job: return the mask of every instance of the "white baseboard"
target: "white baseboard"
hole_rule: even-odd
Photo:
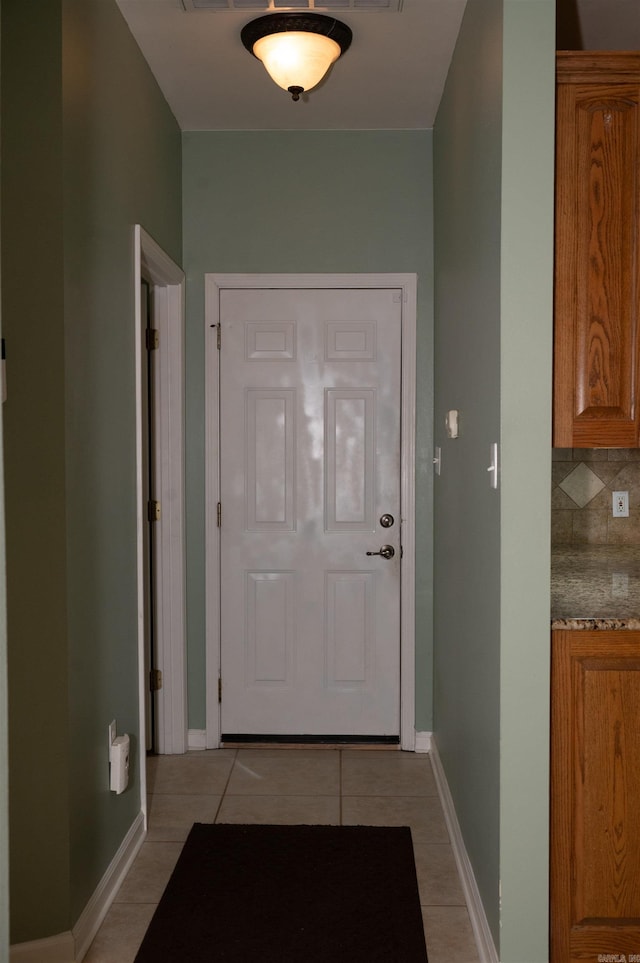
[[[144,815],[139,813],[108,868],[71,932],[66,932],[43,939],[17,944],[10,947],[10,963],[79,963],[85,956],[113,900],[145,837],[144,822]]]
[[[206,730],[188,729],[187,742],[188,750],[206,750]]]
[[[73,928],[73,935],[75,943],[75,961],[81,961],[87,953],[92,942],[112,903],[123,880],[145,839],[144,816],[140,811],[101,880],[78,920]]]
[[[43,939],[11,945],[9,959],[11,963],[75,963],[75,944],[72,932],[64,932],[57,935]]]
[[[435,739],[431,738],[430,756],[435,778],[461,882],[477,947],[480,963],[499,963],[499,959],[488,923],[471,864],[467,854],[445,773],[439,756]]]
[[[415,746],[414,751],[417,753],[428,753],[431,751],[432,733],[428,731],[416,731],[415,736]]]

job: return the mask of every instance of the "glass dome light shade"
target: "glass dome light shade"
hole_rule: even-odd
[[[261,60],[267,71],[276,84],[285,90],[298,87],[305,91],[312,89],[322,80],[332,63],[336,61],[341,53],[341,46],[332,39],[320,34],[295,31],[287,31],[280,33],[270,34],[256,41],[253,46],[253,54]]]

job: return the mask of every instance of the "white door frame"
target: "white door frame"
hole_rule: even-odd
[[[219,322],[219,294],[222,289],[292,288],[370,288],[402,288],[401,487],[402,543],[401,587],[400,698],[401,709],[400,732],[401,748],[412,752],[415,748],[415,441],[416,415],[415,408],[416,372],[417,274],[205,274],[205,464],[206,668],[206,748],[217,748],[220,744],[220,710],[217,694],[217,682],[220,672],[220,538],[217,522],[217,504],[219,500],[219,382],[216,329]]]
[[[185,274],[139,224],[134,229],[135,266],[134,271],[135,296],[136,444],[137,552],[138,648],[140,713],[140,772],[143,810],[146,814],[144,733],[146,728],[145,697],[148,682],[145,669],[144,541],[143,482],[143,424],[143,357],[146,321],[142,316],[140,290],[142,278],[153,284],[154,324],[159,333],[160,346],[155,384],[156,472],[161,513],[156,530],[157,557],[156,586],[156,645],[157,667],[162,673],[163,687],[157,692],[157,748],[160,753],[185,753],[187,745],[184,477],[184,354]]]

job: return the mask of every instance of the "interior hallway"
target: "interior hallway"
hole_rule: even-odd
[[[270,749],[266,748],[191,752],[185,755],[157,756],[148,758],[149,830],[145,841],[85,959],[85,963],[133,963],[135,955],[193,822],[297,824],[410,825],[412,832],[429,963],[479,963],[474,939],[428,755],[386,750],[318,749]]]

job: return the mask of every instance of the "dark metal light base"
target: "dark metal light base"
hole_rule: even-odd
[[[254,43],[268,35],[290,31],[320,34],[329,37],[339,45],[342,54],[348,49],[352,41],[352,31],[346,24],[332,17],[314,13],[283,12],[263,16],[251,21],[244,26],[241,32],[241,40],[246,49],[253,54]]]

